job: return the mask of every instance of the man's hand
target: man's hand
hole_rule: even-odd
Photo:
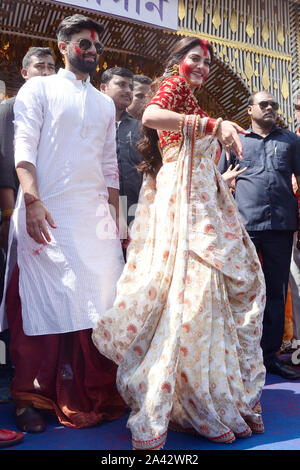
[[[33,238],[36,243],[47,245],[51,240],[50,235],[48,231],[46,221],[52,228],[56,228],[54,222],[50,213],[44,204],[40,201],[36,175],[36,168],[32,163],[25,161],[20,161],[16,168],[17,174],[23,191],[26,210],[26,226],[29,236]]]
[[[119,218],[116,222],[118,232],[121,243],[124,249],[125,248],[127,247],[129,243],[128,241],[130,238],[129,232],[129,228],[125,219],[122,215],[122,210],[119,214]]]
[[[127,239],[121,240],[122,247],[123,249],[127,249],[131,241],[131,240],[129,233]]]
[[[39,200],[37,200],[31,204],[26,207],[26,223],[27,231],[30,237],[32,237],[36,243],[46,245],[52,240],[48,231],[46,221],[52,228],[56,228],[55,224],[50,213],[44,204]]]

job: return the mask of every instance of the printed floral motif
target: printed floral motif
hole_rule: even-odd
[[[127,327],[127,331],[132,332],[134,334],[138,333],[137,332],[137,329],[135,325],[131,324]]]
[[[168,393],[171,393],[172,388],[170,383],[168,382],[164,382],[161,386],[161,390],[162,390]]]
[[[119,281],[114,307],[99,321],[93,332],[93,340],[100,352],[119,364],[117,385],[122,396],[132,410],[128,423],[135,449],[157,449],[164,445],[168,428],[200,435],[219,443],[231,443],[237,437],[248,437],[252,432],[264,432],[259,401],[265,377],[260,344],[265,297],[265,283],[256,251],[243,225],[233,198],[216,167],[214,161],[217,146],[210,136],[195,140],[184,137],[182,146],[177,146],[182,136],[161,132],[160,139],[163,150],[163,164],[155,181],[149,176],[144,179],[128,251],[128,261]],[[151,101],[167,108],[190,114],[202,112],[183,78],[174,77],[163,82],[158,95]]]

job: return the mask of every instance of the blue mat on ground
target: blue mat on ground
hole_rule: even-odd
[[[175,450],[201,450],[228,451],[253,450],[257,451],[264,450],[300,450],[300,380],[294,381],[287,381],[277,376],[268,374],[261,400],[265,427],[265,434],[254,434],[248,439],[237,439],[233,444],[215,444],[206,439],[175,432],[169,431],[167,440],[164,450],[170,451]],[[24,441],[16,446],[4,450],[94,450],[126,451],[131,449],[130,433],[126,426],[128,414],[118,420],[110,423],[105,423],[91,428],[79,429],[74,429],[62,426],[54,416],[46,415],[47,428],[44,433],[36,434],[25,434]],[[0,403],[0,427],[16,430],[13,415],[13,403]]]

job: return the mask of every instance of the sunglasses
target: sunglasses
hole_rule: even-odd
[[[300,111],[300,105],[295,105],[295,109],[296,111]]]
[[[265,109],[269,106],[271,106],[273,110],[277,111],[279,108],[279,104],[277,102],[271,101],[261,101],[261,102],[253,104],[253,105],[257,105],[260,106],[261,109]]]
[[[86,51],[88,50],[94,45],[97,54],[100,55],[103,53],[104,49],[104,45],[100,42],[96,41],[97,42],[93,42],[90,40],[85,38],[83,39],[82,39],[77,43],[71,41],[67,41],[71,43],[77,44],[80,50],[82,51]]]

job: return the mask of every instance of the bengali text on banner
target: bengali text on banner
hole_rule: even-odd
[[[54,2],[61,3],[88,9],[125,18],[151,24],[166,29],[177,30],[178,26],[178,0],[155,0],[151,1],[145,0],[65,0],[61,1],[55,0],[49,0]]]

